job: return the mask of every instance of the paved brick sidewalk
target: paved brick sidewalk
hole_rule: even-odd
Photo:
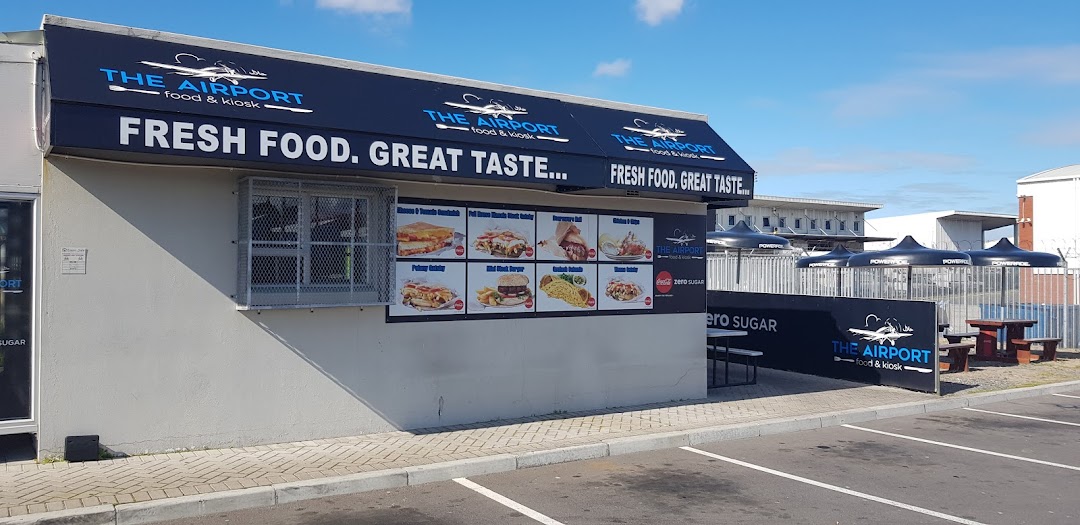
[[[901,390],[762,369],[758,385],[719,389],[705,402],[666,403],[637,407],[625,412],[596,411],[421,430],[262,446],[140,456],[83,464],[22,462],[0,465],[0,518],[25,514],[106,504],[118,504],[244,488],[507,453],[518,453],[599,442],[605,439],[853,409],[931,399],[935,396]]]

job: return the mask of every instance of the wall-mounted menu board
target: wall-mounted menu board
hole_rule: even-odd
[[[397,249],[396,304],[387,307],[387,322],[700,312],[705,312],[705,216],[611,211],[590,214],[589,210],[497,205],[490,203],[400,199],[397,208]]]

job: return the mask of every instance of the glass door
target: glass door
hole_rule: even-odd
[[[33,201],[0,200],[0,422],[32,419],[32,377],[33,363],[31,349],[33,295],[32,288],[34,222]]]

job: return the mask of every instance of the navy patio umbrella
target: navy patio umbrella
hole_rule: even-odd
[[[848,260],[848,267],[900,267],[907,268],[907,297],[911,296],[912,268],[917,266],[924,267],[947,266],[971,266],[971,257],[963,252],[929,248],[920,244],[909,235],[893,247],[885,250],[859,253],[851,256]]]
[[[790,244],[788,240],[775,235],[761,233],[752,229],[743,221],[739,221],[736,225],[726,230],[709,232],[706,237],[706,243],[719,247],[737,249],[736,283],[739,283],[741,270],[741,251],[745,249],[758,249],[777,250],[790,249]]]
[[[1061,267],[1065,266],[1064,260],[1059,256],[1051,253],[1029,251],[1017,247],[1006,238],[1002,238],[993,247],[981,250],[974,250],[966,252],[971,258],[972,265],[979,266],[1001,267],[1000,315],[1004,318],[1006,288],[1006,273],[1004,267]]]
[[[806,257],[799,259],[796,263],[797,268],[836,268],[836,295],[840,295],[842,283],[841,268],[847,266],[849,258],[855,254],[842,245],[838,244],[833,250],[823,255]]]

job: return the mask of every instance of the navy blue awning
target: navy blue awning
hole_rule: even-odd
[[[476,179],[497,183],[532,184],[563,192],[627,191],[688,197],[704,201],[744,201],[753,197],[754,171],[704,121],[573,103],[552,97],[491,90],[347,67],[290,59],[283,52],[241,53],[228,49],[236,45],[187,37],[144,38],[136,31],[94,30],[72,27],[67,19],[47,19],[44,27],[51,96],[50,146],[53,151],[102,156],[168,156],[163,162],[192,163],[212,159],[215,164],[302,169],[350,173],[377,171],[389,177],[400,175]]]

